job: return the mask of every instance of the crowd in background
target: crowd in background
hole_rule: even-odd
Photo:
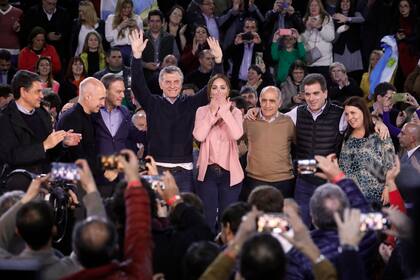
[[[418,279],[420,275],[420,211],[420,5],[410,0],[242,0],[144,1],[122,0],[114,1],[116,10],[102,19],[101,0],[51,0],[29,1],[0,0],[0,178],[0,273],[17,276],[25,269],[41,279],[232,279]],[[74,163],[74,172],[64,183],[66,227],[61,231],[60,207],[56,207],[58,182],[50,172],[52,162]]]

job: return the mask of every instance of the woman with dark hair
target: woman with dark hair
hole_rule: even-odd
[[[340,62],[344,64],[349,75],[359,83],[361,79],[363,67],[360,39],[360,26],[365,20],[360,12],[356,12],[356,5],[355,0],[337,0],[336,12],[333,16],[335,28],[336,36],[333,46],[334,58],[334,62]]]
[[[304,62],[300,60],[295,60],[297,61],[293,62],[289,68],[288,75],[286,81],[281,84],[280,87],[282,95],[282,105],[280,109],[282,111],[286,111],[286,112],[290,110],[296,106],[304,103],[305,101],[304,96],[301,90],[301,84],[303,80],[307,73],[306,66]]]
[[[351,97],[344,102],[344,111],[348,126],[340,155],[339,163],[340,167],[348,177],[352,179],[356,182],[368,201],[372,203],[377,207],[381,207],[385,188],[386,172],[393,166],[395,151],[391,138],[383,140],[375,133],[373,121],[368,108],[362,97]]]
[[[80,57],[75,56],[70,59],[65,77],[60,87],[59,94],[63,104],[65,104],[74,98],[78,96],[78,92],[80,83],[86,76],[86,72],[85,71],[83,62]]]
[[[84,0],[80,1],[78,9],[79,9],[79,17],[73,21],[70,43],[70,52],[71,56],[79,56],[83,52],[83,48],[85,43],[85,38],[90,32],[95,31],[103,38],[105,38],[105,22],[99,18],[98,18],[93,4],[89,1]]]
[[[82,53],[80,55],[85,67],[85,72],[86,70],[88,76],[93,76],[97,72],[102,70],[106,67],[105,54],[102,43],[102,38],[97,32],[93,31],[86,35]]]
[[[242,88],[246,87],[250,87],[252,88],[258,93],[265,87],[269,85],[274,85],[274,80],[271,74],[268,70],[265,69],[265,65],[261,64],[257,65],[253,64],[248,68],[247,77],[247,82]],[[262,66],[264,69],[261,69]]]
[[[54,80],[51,69],[51,59],[48,57],[40,57],[36,64],[36,72],[40,77],[42,81],[42,85],[43,89],[50,89],[56,94],[58,94],[60,86],[60,84],[55,80]]]
[[[185,15],[185,11],[183,7],[177,4],[172,7],[167,16],[166,21],[167,23],[165,28],[167,32],[175,37],[178,48],[181,53],[186,44],[186,40],[185,33],[187,26],[186,24],[183,24],[183,20]]]
[[[61,62],[57,52],[54,46],[47,44],[45,40],[46,38],[46,31],[41,27],[34,27],[31,32],[28,38],[28,46],[21,50],[19,55],[18,64],[18,70],[27,70],[35,72],[36,64],[40,56],[47,57],[51,58],[52,66],[52,71],[54,75],[58,74],[61,70]]]
[[[208,83],[208,95],[210,103],[197,109],[193,134],[194,138],[200,142],[200,150],[197,164],[199,168],[198,175],[198,184],[196,190],[204,205],[205,217],[208,224],[213,232],[217,231],[221,215],[226,207],[232,203],[238,200],[242,185],[244,174],[239,161],[239,154],[237,142],[241,137],[243,133],[243,120],[241,111],[233,106],[229,100],[230,84],[228,77],[222,74],[217,74],[210,79]]]
[[[199,62],[198,57],[200,52],[205,49],[210,49],[207,43],[207,39],[209,36],[209,32],[206,26],[202,25],[198,25],[195,29],[193,36],[193,40],[192,43],[188,43],[183,50],[182,55],[180,61],[180,65],[183,71],[185,76],[197,69],[199,66]]]
[[[398,6],[398,12],[393,25],[394,28],[392,33],[394,34],[398,44],[399,64],[399,70],[396,79],[396,83],[397,89],[401,87],[408,76],[416,67],[419,56],[419,50],[420,48],[417,44],[417,38],[418,34],[415,7],[411,0],[400,0]]]

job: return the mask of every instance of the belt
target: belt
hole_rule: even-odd
[[[158,170],[165,171],[170,171],[171,173],[175,173],[183,171],[187,171],[188,170],[179,166],[173,167],[169,167],[157,166],[158,168]]]
[[[209,167],[207,168],[210,168],[214,170],[219,172],[224,171],[228,171],[226,170],[217,164],[212,164],[207,166]]]

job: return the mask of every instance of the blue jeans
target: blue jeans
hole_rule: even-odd
[[[301,215],[303,221],[307,226],[309,228],[311,227],[312,221],[310,213],[310,208],[309,206],[310,200],[316,188],[324,182],[319,183],[311,182],[302,178],[302,177],[298,176],[296,180],[295,196],[295,200],[299,206],[300,207]]]
[[[158,171],[160,175],[164,171],[170,171],[173,176],[174,177],[180,192],[193,192],[193,172],[192,170],[188,170],[180,167],[172,168],[166,168],[158,166]]]
[[[242,188],[242,183],[230,187],[230,172],[221,168],[217,165],[209,165],[203,182],[198,181],[196,192],[203,202],[204,206],[205,220],[213,232],[217,232],[219,229],[220,220],[224,210],[231,204],[237,202]]]

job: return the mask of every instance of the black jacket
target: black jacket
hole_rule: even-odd
[[[85,113],[82,106],[78,103],[67,111],[63,113],[59,120],[57,124],[57,131],[62,129],[66,130],[73,129],[75,133],[79,133],[82,135],[82,139],[78,146],[70,147],[66,148],[66,152],[63,156],[63,160],[67,162],[73,162],[78,159],[86,159],[88,162],[90,167],[96,176],[100,171],[99,162],[98,158],[96,154],[96,148],[94,130],[91,119],[91,115]]]
[[[44,173],[49,171],[49,163],[54,154],[52,150],[45,152],[43,145],[43,142],[52,131],[51,116],[41,107],[36,109],[34,114],[37,114],[41,120],[47,134],[36,136],[33,131],[24,120],[17,108],[15,101],[11,101],[3,110],[0,114],[0,129],[1,133],[0,150],[0,163],[8,165],[8,170],[9,172],[15,169],[24,169],[37,174]],[[41,141],[38,139],[44,139]]]
[[[70,37],[70,45],[69,43],[70,49],[70,56],[74,56],[77,49],[79,37],[79,35],[81,28],[81,24],[79,20],[80,19],[74,19],[73,22]],[[106,52],[109,48],[109,44],[107,40],[105,40],[105,23],[102,19],[98,21],[98,27],[94,30],[101,35],[103,47]]]

